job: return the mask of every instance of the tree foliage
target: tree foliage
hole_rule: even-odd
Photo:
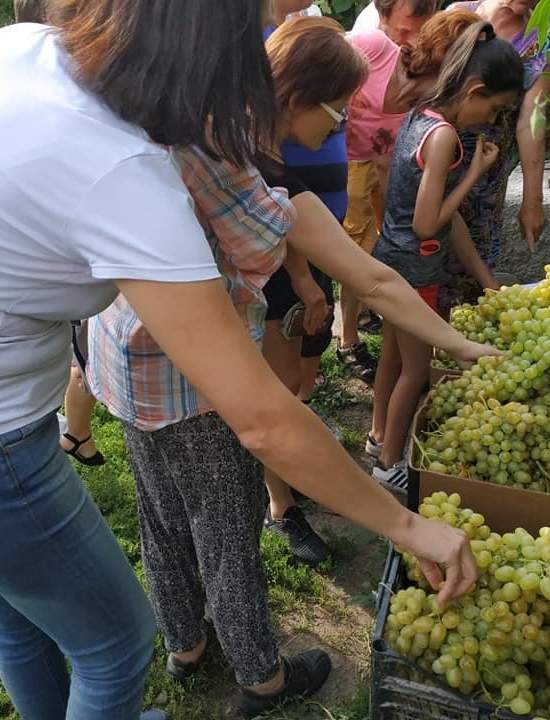
[[[536,27],[538,34],[538,41],[539,47],[546,49],[548,59],[550,60],[550,0],[540,0],[535,8],[527,28],[527,33]],[[531,117],[531,130],[533,135],[537,135],[540,129],[544,127],[546,120],[547,106],[550,101],[548,97],[538,96],[535,107]]]
[[[346,29],[350,29],[359,13],[364,9],[370,0],[315,0],[317,4],[325,15],[331,15],[340,22]]]
[[[13,22],[13,5],[12,0],[0,0],[0,27]]]

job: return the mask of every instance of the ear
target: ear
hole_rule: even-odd
[[[297,95],[295,94],[289,98],[287,109],[287,110],[292,113],[296,110],[296,108],[300,106]]]
[[[473,95],[486,91],[486,85],[478,78],[473,77],[468,79],[464,85],[463,90],[464,95],[469,98]]]

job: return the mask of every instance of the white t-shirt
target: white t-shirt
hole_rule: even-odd
[[[55,31],[40,25],[22,24],[0,30],[0,434],[39,419],[62,403],[70,361],[70,320],[90,317],[107,307],[117,294],[113,279],[146,279],[169,282],[207,280],[220,275],[171,153],[152,143],[143,130],[123,121],[72,78],[70,57],[61,48]]]
[[[322,16],[322,12],[318,6],[313,4],[309,7],[304,10],[291,13],[286,18],[290,18],[302,16],[318,16],[316,17]]]
[[[364,32],[376,29],[379,29],[380,23],[380,19],[374,3],[372,0],[363,11],[359,15],[356,20],[352,30],[352,34]]]

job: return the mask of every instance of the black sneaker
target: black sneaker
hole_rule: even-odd
[[[189,678],[196,673],[199,667],[202,657],[197,662],[191,663],[185,663],[179,660],[171,653],[170,653],[167,660],[166,667],[166,673],[179,682],[184,682]]]
[[[310,565],[315,566],[327,560],[329,556],[327,545],[308,523],[301,509],[297,506],[292,506],[286,510],[281,520],[273,519],[270,515],[264,523],[267,529],[284,537],[288,540],[293,556],[299,560]]]
[[[284,666],[285,680],[283,689],[277,693],[269,695],[261,695],[245,689],[241,689],[241,696],[239,706],[239,710],[242,717],[250,720],[279,705],[294,699],[307,698],[319,690],[326,680],[331,670],[332,665],[329,655],[324,651],[315,649],[282,660]]]

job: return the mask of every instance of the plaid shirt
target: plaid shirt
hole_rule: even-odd
[[[269,189],[255,168],[240,170],[225,161],[213,161],[197,148],[191,147],[179,153],[183,179],[195,203],[195,211],[204,229],[230,296],[252,339],[260,348],[265,328],[266,303],[262,290],[269,278],[283,263],[286,251],[285,237],[295,219],[295,212],[284,189]],[[87,375],[92,392],[113,415],[143,430],[152,431],[209,410],[207,403],[175,368],[151,337],[125,299],[121,294],[112,305],[89,322],[89,359]]]

